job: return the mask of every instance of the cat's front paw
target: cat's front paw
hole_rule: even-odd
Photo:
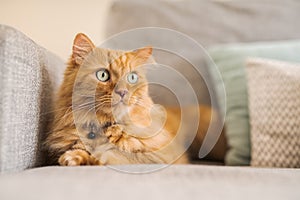
[[[108,138],[111,143],[115,143],[122,137],[123,133],[123,128],[121,126],[117,125],[113,125],[109,127],[108,127],[105,133],[105,134]]]
[[[119,150],[130,153],[140,153],[145,152],[145,147],[141,141],[139,139],[126,135],[122,134],[124,135],[114,144],[118,147]]]
[[[130,153],[134,153],[143,152],[145,151],[144,146],[140,141],[140,140],[134,137],[130,136],[123,131],[123,127],[119,125],[113,125],[106,129],[105,135],[108,137],[110,143],[114,144],[119,150]]]
[[[76,149],[67,151],[62,155],[61,155],[58,161],[58,163],[62,166],[70,166],[89,165],[101,165],[100,161],[95,158],[88,153],[87,151],[80,149]]]

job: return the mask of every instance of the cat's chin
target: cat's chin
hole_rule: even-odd
[[[112,109],[113,111],[118,110],[123,110],[121,111],[125,110],[128,110],[129,106],[128,104],[127,106],[127,104],[123,102],[119,102],[119,103],[114,104],[116,105],[112,105]]]
[[[120,113],[125,113],[129,111],[127,110],[129,110],[131,106],[123,102],[119,102],[117,103],[112,103],[111,105],[103,106],[101,110],[98,110],[99,113],[97,114],[111,114],[115,115]]]
[[[117,107],[122,108],[124,108],[129,107],[128,103],[127,103],[122,100],[119,101],[115,103],[112,103],[111,107],[112,105],[112,108],[119,108]]]
[[[129,113],[131,109],[132,108],[128,105],[124,103],[121,102],[117,104],[111,108],[112,113],[113,117],[117,122],[122,123],[124,122],[124,118],[126,119],[129,114]]]

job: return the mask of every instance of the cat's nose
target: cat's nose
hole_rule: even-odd
[[[124,89],[122,90],[116,90],[115,93],[116,93],[122,97],[123,98],[128,92],[128,90]]]

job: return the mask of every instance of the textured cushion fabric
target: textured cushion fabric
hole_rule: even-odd
[[[161,27],[173,29],[181,32],[193,38],[205,48],[221,43],[248,42],[270,40],[280,40],[300,38],[300,27],[295,19],[299,18],[300,14],[300,1],[294,0],[262,0],[240,1],[202,1],[196,0],[174,1],[163,1],[117,0],[112,3],[107,19],[108,19],[106,34],[108,38],[113,35],[129,29],[144,27]],[[188,62],[178,57],[167,54],[160,54],[156,56],[157,62],[172,66],[189,79],[201,103],[210,103],[210,98],[206,85],[211,83],[204,83],[203,79],[197,75]],[[167,43],[173,46],[180,48],[182,52],[186,52],[205,68],[204,58],[206,58],[205,53],[197,51],[181,41],[176,41],[171,37],[164,37],[158,34],[156,38],[161,38],[161,43]],[[118,41],[119,46],[121,42],[130,47],[134,43],[141,44],[140,40],[147,41],[147,37],[142,37],[138,38]],[[166,103],[174,102],[172,96],[166,97],[166,95],[156,95],[159,102]],[[174,83],[176,88],[183,88],[184,86],[175,80]],[[155,88],[157,93],[166,93]],[[209,76],[205,71],[201,76]]]
[[[250,126],[251,144],[252,148],[251,153],[251,165],[262,167],[295,167],[300,168],[300,81],[300,62],[296,65],[282,62],[254,58],[247,61],[247,69],[249,101]]]
[[[0,27],[0,97],[0,172],[17,171],[40,165],[42,161],[41,149],[41,145],[40,141],[46,132],[47,117],[50,112],[51,97],[61,78],[63,67],[63,62],[55,56],[45,50],[37,45],[31,40],[21,33],[12,28],[0,24]]]
[[[144,199],[142,200],[165,199],[179,200],[186,199],[204,199],[215,200],[226,199],[235,200],[248,199],[281,200],[283,199],[296,200],[300,199],[299,187],[300,183],[300,169],[266,169],[239,167],[223,167],[191,165],[173,165],[161,170],[154,172],[140,175],[123,173],[105,167],[52,167],[31,169],[18,174],[1,176],[0,181],[0,199],[45,200],[73,199],[71,200],[94,199]],[[132,168],[137,166],[129,166]]]
[[[237,44],[217,46],[209,50],[211,56],[221,73],[222,79],[216,76],[213,78],[215,83],[217,93],[222,93],[223,85],[224,84],[226,92],[226,105],[220,105],[222,109],[226,109],[226,118],[225,122],[226,126],[226,132],[229,146],[229,150],[226,156],[226,163],[229,165],[250,165],[250,160],[251,148],[250,143],[248,103],[245,68],[245,59],[250,56],[278,59],[288,61],[300,62],[300,41],[296,40],[294,41],[276,42],[272,43],[268,42],[264,43]],[[219,99],[223,98],[220,94]]]

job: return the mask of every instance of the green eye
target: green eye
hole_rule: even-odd
[[[108,71],[109,70],[104,69],[100,69],[100,70],[96,72],[96,76],[99,81],[104,82],[108,81],[110,79],[110,75]]]
[[[133,84],[137,83],[138,79],[138,75],[134,72],[132,72],[128,74],[127,77],[127,81],[132,84]]]

